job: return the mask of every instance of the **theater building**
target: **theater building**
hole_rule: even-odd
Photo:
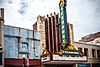
[[[70,66],[68,67],[72,66],[70,67],[76,66],[77,61],[79,63],[80,61],[80,64],[82,60],[82,62],[86,62],[87,61],[87,57],[85,55],[81,55],[84,57],[79,57],[75,58],[79,60],[77,60],[76,61],[74,56],[80,56],[79,54],[80,52],[76,50],[76,49],[73,49],[75,47],[72,47],[73,48],[69,47],[65,49],[64,47],[61,43],[62,41],[61,36],[62,38],[61,31],[62,33],[61,28],[59,14],[54,13],[54,14],[47,15],[47,18],[42,17],[38,16],[38,19],[41,18],[45,19],[42,21],[45,23],[41,23],[43,22],[40,20],[41,22],[34,23],[36,24],[34,25],[33,24],[33,29],[34,27],[36,28],[34,29],[38,30],[38,28],[35,27],[39,27],[40,25],[41,27],[39,28],[42,30],[42,27],[41,29],[42,26],[44,31],[44,34],[41,35],[45,35],[44,42],[46,43],[43,45],[41,43],[42,47],[41,47],[42,49],[44,45],[44,47],[45,49],[40,50],[42,51],[41,54],[42,52],[41,57],[41,62],[42,62],[41,66],[45,67],[52,66],[58,67],[58,66],[62,67],[63,66]],[[69,23],[68,24],[68,31],[69,31],[68,33],[70,34],[70,38],[69,38],[71,42],[69,43],[72,44],[74,38],[73,37],[73,25]],[[73,57],[69,57],[71,58],[69,59],[68,60],[69,56],[70,55],[66,54],[68,49],[69,49],[74,50],[75,50],[77,51],[73,52],[69,52],[74,55],[73,56]],[[72,61],[74,57],[74,60],[74,62],[72,62],[68,63],[71,59]],[[34,26],[37,24],[38,24],[37,26]],[[39,37],[41,38],[41,36]],[[41,39],[39,40],[41,41]],[[67,60],[69,61],[66,61]]]
[[[55,13],[54,14],[50,14],[50,16],[48,14],[47,17],[43,17],[44,20],[43,21],[45,22],[41,24],[42,20],[40,20],[41,21],[35,24],[35,25],[33,25],[33,28],[35,28],[36,30],[39,29],[36,27],[41,26],[43,24],[44,28],[43,29],[45,29],[45,31],[44,31],[45,33],[44,34],[45,34],[45,44],[44,44],[45,46],[44,47],[45,49],[40,50],[42,51],[41,53],[43,54],[41,55],[41,62],[42,64],[41,64],[42,67],[65,67],[68,66],[68,67],[98,67],[100,65],[100,59],[99,59],[99,50],[100,50],[100,46],[96,46],[96,45],[90,45],[90,44],[86,44],[86,43],[74,42],[73,25],[69,23],[67,23],[67,14],[66,14],[66,0],[60,0],[59,7],[60,8],[60,15]],[[94,58],[94,56],[98,56],[98,57],[96,57]],[[94,51],[97,50],[97,52]],[[39,25],[40,23],[41,25]],[[93,51],[91,52],[91,51]],[[92,53],[92,52],[94,52]],[[41,29],[41,28],[40,28]],[[41,40],[40,40],[41,41]],[[43,45],[42,45],[43,46]],[[41,47],[42,48],[42,47]],[[91,47],[91,48],[90,48]]]

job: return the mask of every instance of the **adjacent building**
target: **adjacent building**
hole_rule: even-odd
[[[35,31],[35,32],[32,30],[21,28],[12,26],[4,25],[4,44],[5,48],[4,46],[5,56],[4,54],[5,60],[5,66],[8,67],[12,67],[12,66],[14,67],[19,66],[23,66],[24,62],[26,66],[26,62],[27,64],[26,59],[30,59],[29,60],[29,65],[33,67],[40,67],[40,33]],[[23,59],[24,57],[25,59]]]
[[[85,55],[89,56],[88,57],[88,61],[86,63],[92,64],[90,65],[93,67],[99,67],[100,65],[100,46],[95,44],[90,44],[78,42],[73,42],[73,46],[75,46],[75,48],[85,53]]]
[[[90,44],[100,45],[100,32],[98,32],[96,33],[87,35],[87,36],[82,37],[82,39],[78,41],[80,42]]]
[[[4,65],[4,34],[3,30],[4,26],[4,9],[2,8],[0,8],[0,67]]]
[[[35,31],[31,30],[18,27],[11,26],[7,25],[4,25],[4,9],[2,8],[0,8],[0,67],[5,67],[3,66],[8,67],[22,67],[22,66],[27,64],[27,62],[30,64],[29,65],[29,66],[34,67],[40,67],[40,62],[41,64],[40,59],[40,32]],[[29,62],[27,61],[27,60],[28,58]]]

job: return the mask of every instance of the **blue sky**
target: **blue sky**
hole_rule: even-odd
[[[25,28],[32,29],[32,25],[36,22],[36,19],[38,15],[46,16],[48,14],[56,12],[57,14],[59,11],[58,5],[59,1],[60,0],[0,0],[0,7],[1,7],[5,8],[5,24],[8,25],[20,27]],[[98,32],[99,30],[100,32],[100,6],[99,8],[100,4],[100,0],[67,0],[67,16],[68,22],[73,24],[74,26],[74,35],[75,41],[77,41],[82,37],[89,34]]]

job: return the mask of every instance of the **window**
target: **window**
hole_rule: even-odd
[[[95,58],[96,56],[96,54],[95,49],[92,49],[92,57]]]
[[[60,3],[60,8],[62,5],[62,3]]]
[[[65,14],[63,13],[65,12],[61,11],[61,16],[64,17],[63,15]]]
[[[61,16],[61,20],[64,20],[64,16],[62,14]]]
[[[65,30],[62,30],[62,34],[66,33],[65,32]]]
[[[0,51],[0,65],[2,65],[2,53]]]
[[[64,29],[64,25],[62,25],[62,29]]]
[[[100,50],[97,50],[97,58],[100,58]]]
[[[65,39],[63,39],[63,43],[65,43]]]
[[[0,45],[1,47],[1,42]]]
[[[88,48],[84,48],[84,52],[87,57],[88,55]]]
[[[60,9],[63,10],[63,7],[61,5]]]
[[[100,40],[96,40],[95,43],[96,44],[100,44]]]
[[[20,44],[20,52],[28,52],[28,44],[23,42],[23,43]]]
[[[62,35],[62,38],[65,38],[65,35]]]
[[[63,25],[64,24],[64,20],[61,20],[61,24]]]
[[[82,53],[82,48],[79,47],[78,50],[80,50]]]

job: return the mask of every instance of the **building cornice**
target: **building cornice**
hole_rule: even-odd
[[[96,46],[100,47],[100,45],[92,44],[83,43],[79,42],[74,42],[74,43],[86,45]]]

